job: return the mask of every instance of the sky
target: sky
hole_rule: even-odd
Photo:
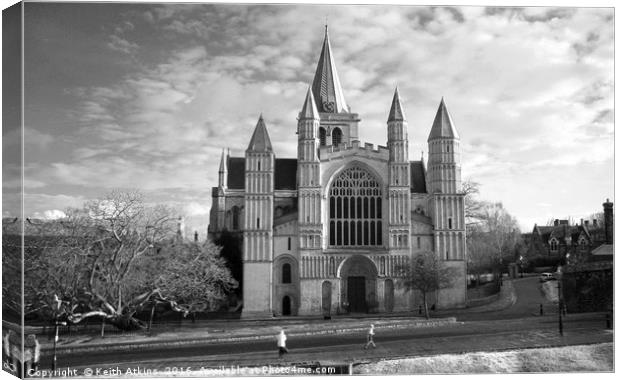
[[[387,132],[386,120],[396,84],[408,122],[410,160],[427,157],[427,137],[442,96],[461,137],[462,177],[480,183],[480,199],[502,203],[525,233],[553,218],[582,218],[601,211],[604,200],[614,198],[614,69],[613,8],[513,8],[465,7],[292,5],[63,3],[25,3],[24,129],[25,163],[24,168],[25,216],[44,218],[59,218],[67,207],[77,207],[114,189],[140,188],[149,202],[171,204],[185,217],[188,230],[206,233],[212,186],[216,186],[221,150],[229,147],[232,156],[243,156],[259,115],[263,114],[277,158],[296,157],[296,118],[314,74],[324,35],[324,25],[327,19],[332,48],[347,103],[361,118],[360,141],[386,146]],[[19,164],[6,158],[19,147],[19,128],[4,128],[3,137],[4,162],[3,217],[18,214],[19,181],[6,179],[19,172]]]

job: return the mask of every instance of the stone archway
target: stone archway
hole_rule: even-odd
[[[338,273],[341,283],[341,299],[346,310],[356,313],[368,313],[372,308],[376,308],[377,271],[376,265],[368,258],[360,255],[354,255],[344,260],[340,266]]]

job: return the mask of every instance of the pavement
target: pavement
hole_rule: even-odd
[[[140,349],[146,349],[152,347],[201,345],[207,343],[229,343],[248,342],[266,340],[272,341],[283,327],[290,339],[305,336],[323,336],[337,334],[345,334],[360,333],[366,331],[371,323],[378,329],[386,330],[405,329],[427,329],[460,323],[453,317],[435,318],[428,320],[418,317],[402,318],[394,317],[374,316],[369,318],[337,318],[330,320],[299,320],[295,321],[285,320],[217,322],[205,327],[193,327],[171,328],[165,332],[160,332],[147,335],[143,333],[122,335],[110,335],[103,338],[98,336],[75,334],[68,336],[62,336],[57,346],[57,353],[71,353],[111,351],[119,352]],[[51,351],[53,347],[53,341],[44,340],[40,339],[43,353]]]

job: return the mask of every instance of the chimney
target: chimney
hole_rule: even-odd
[[[196,230],[194,233],[194,242],[198,242],[198,233]]]
[[[584,221],[582,217],[581,219],[580,224],[582,227],[584,225]]]
[[[598,223],[597,219],[593,219],[593,227],[596,228],[598,227]]]
[[[589,221],[587,220],[585,220],[584,223],[587,228],[589,225]]]
[[[560,219],[555,219],[554,222],[554,226],[558,226],[560,221],[558,220]]]
[[[604,214],[605,241],[608,244],[613,244],[613,204],[608,198],[604,204],[603,202]]]

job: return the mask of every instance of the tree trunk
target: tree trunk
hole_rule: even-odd
[[[430,319],[429,311],[427,301],[427,296],[426,292],[422,292],[423,297],[424,309],[425,313],[425,317],[427,320]]]
[[[149,322],[148,327],[148,331],[150,335],[151,332],[153,319],[154,315],[155,308],[155,304],[154,302],[151,310]]]

